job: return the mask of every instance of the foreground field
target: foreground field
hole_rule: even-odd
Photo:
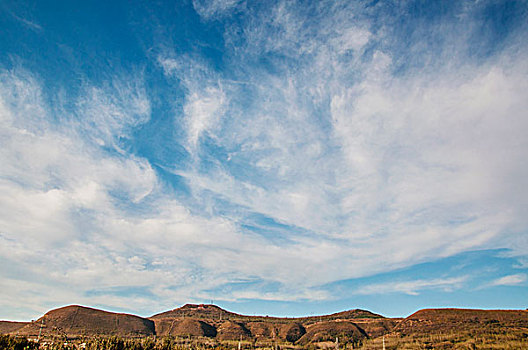
[[[528,349],[528,340],[523,334],[503,334],[483,333],[478,335],[466,332],[448,334],[404,336],[393,334],[373,339],[368,339],[354,344],[350,343],[341,344],[329,341],[315,343],[304,346],[285,343],[259,343],[241,342],[229,341],[218,342],[202,339],[186,339],[171,337],[166,337],[159,339],[150,338],[136,339],[125,339],[116,337],[85,339],[69,339],[53,338],[43,339],[39,344],[24,337],[17,337],[6,335],[0,336],[0,349],[13,350],[31,350],[35,349],[64,350],[84,349],[91,350],[187,350],[191,349],[204,350],[208,349],[231,350],[265,349],[269,350],[332,349],[362,349],[366,350],[383,349],[460,349]]]
[[[408,350],[415,349],[484,349],[488,350],[497,349],[528,349],[528,340],[526,333],[510,332],[505,334],[501,333],[487,333],[485,332],[477,333],[461,331],[449,334],[410,335],[406,336],[396,335],[391,335],[385,336],[385,349],[389,350],[394,349]],[[383,338],[377,338],[365,341],[360,348],[366,350],[383,349]]]

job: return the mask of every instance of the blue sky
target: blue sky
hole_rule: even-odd
[[[426,307],[527,308],[528,295],[528,5],[526,1],[249,1],[238,0],[152,1],[7,1],[0,3],[0,319],[28,320],[61,305],[80,304],[147,316],[188,303],[212,302],[239,313],[296,316],[363,308],[389,316],[405,316]]]

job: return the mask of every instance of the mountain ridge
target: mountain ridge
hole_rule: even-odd
[[[220,320],[225,319],[246,319],[250,320],[263,319],[271,321],[272,320],[281,320],[285,321],[298,320],[315,321],[325,319],[341,319],[364,318],[385,318],[384,316],[373,313],[367,310],[357,309],[352,309],[325,315],[290,317],[269,316],[251,315],[244,315],[228,311],[214,304],[186,304],[180,307],[150,316],[149,319],[185,317],[202,317],[207,316],[218,317]]]
[[[332,341],[338,337],[340,341],[356,343],[371,339],[398,334],[405,336],[433,334],[452,332],[462,327],[471,331],[506,331],[523,329],[528,332],[528,310],[489,310],[448,308],[419,310],[405,318],[389,318],[361,309],[353,309],[326,315],[303,317],[284,317],[250,316],[231,312],[212,304],[186,304],[181,307],[155,314],[149,317],[142,317],[131,314],[111,312],[81,305],[70,305],[50,310],[33,322],[18,322],[0,321],[0,334],[8,334],[35,338],[40,334],[44,337],[62,337],[73,338],[115,336],[130,338],[159,337],[195,337],[217,341],[227,341],[238,340],[267,342],[277,341],[304,346],[311,344]]]

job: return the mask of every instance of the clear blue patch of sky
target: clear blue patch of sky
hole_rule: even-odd
[[[525,1],[513,1],[494,1],[484,2],[485,5],[477,11],[475,18],[480,25],[476,26],[468,51],[469,56],[474,59],[483,60],[494,53],[507,47],[507,45],[511,45],[510,37],[520,32],[528,26],[528,12]]]

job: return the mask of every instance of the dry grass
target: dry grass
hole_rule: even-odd
[[[463,331],[447,333],[429,334],[419,334],[405,335],[393,334],[385,336],[385,347],[387,350],[400,349],[482,349],[528,349],[528,334],[521,330],[505,330],[497,332],[477,332]],[[365,341],[360,349],[366,350],[383,349],[383,336]]]

